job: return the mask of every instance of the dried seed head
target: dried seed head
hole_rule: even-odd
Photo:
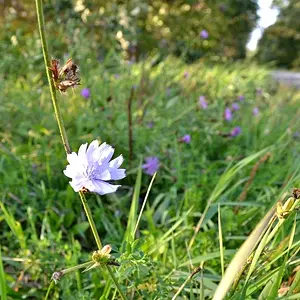
[[[56,58],[51,60],[51,65],[49,68],[52,73],[52,76],[55,86],[59,91],[64,92],[70,87],[74,88],[75,87],[80,84],[80,79],[78,75],[79,67],[73,62],[72,58],[69,58],[65,64],[60,68],[59,66],[59,62]]]

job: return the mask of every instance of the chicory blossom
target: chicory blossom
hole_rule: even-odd
[[[73,152],[71,154],[67,154],[67,159],[69,163],[63,172],[68,177],[73,179],[69,182],[75,192],[83,190],[87,190],[90,192],[94,192],[102,195],[115,192],[120,185],[113,185],[107,181],[123,179],[126,176],[125,169],[118,169],[123,162],[123,157],[121,155],[111,161],[111,159],[114,153],[114,148],[106,143],[99,145],[99,141],[95,140],[88,145],[87,143],[81,145],[77,153]]]
[[[230,109],[231,108],[226,108],[224,112],[224,119],[227,121],[231,121],[232,119],[232,113]]]
[[[189,77],[189,73],[190,72],[186,71],[184,73],[184,78],[188,78]]]
[[[188,144],[191,142],[191,136],[188,134],[185,135],[181,138],[180,139],[181,142]]]
[[[237,136],[241,134],[241,129],[238,125],[237,127],[234,127],[230,133],[231,136],[233,137]]]
[[[150,129],[152,129],[154,127],[154,123],[152,120],[151,122],[149,122],[145,125]]]
[[[244,95],[239,95],[238,98],[239,101],[244,101],[245,97]]]
[[[87,99],[90,97],[90,89],[88,88],[83,88],[81,91],[81,96],[82,96]]]
[[[205,96],[200,96],[199,98],[199,102],[200,106],[204,109],[207,109],[208,105],[205,99]]]
[[[257,88],[256,90],[256,94],[259,95],[260,95],[264,92],[263,91],[261,88]]]
[[[203,29],[200,33],[200,37],[203,39],[207,39],[209,36],[209,35],[208,31],[204,29],[204,31]]]
[[[142,165],[142,167],[145,171],[145,173],[152,176],[159,168],[159,159],[156,157],[148,157],[145,159],[146,163]]]
[[[240,107],[237,103],[233,103],[232,105],[232,109],[235,111],[239,110],[240,108]]]
[[[254,116],[257,116],[259,114],[259,110],[258,107],[253,108],[253,111],[252,112]]]

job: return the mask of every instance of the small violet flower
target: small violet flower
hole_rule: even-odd
[[[256,94],[258,95],[262,95],[263,91],[261,88],[256,88]]]
[[[259,114],[259,110],[258,107],[253,108],[253,112],[252,110],[253,116],[257,116]]]
[[[119,168],[123,161],[122,155],[112,160],[111,159],[114,153],[114,148],[108,144],[104,143],[99,146],[99,142],[95,139],[88,147],[87,143],[81,145],[79,149],[78,154],[74,152],[66,156],[69,163],[63,172],[68,177],[73,179],[69,182],[75,192],[82,190],[87,190],[102,195],[115,192],[120,185],[113,185],[107,181],[123,179],[126,176],[125,169],[119,169]]]
[[[200,33],[200,37],[203,39],[207,39],[209,36],[209,35],[208,31],[204,29],[204,31],[203,29]]]
[[[81,91],[81,96],[82,96],[87,99],[90,97],[90,89],[88,88],[83,88]]]
[[[239,95],[238,98],[239,101],[244,101],[245,100],[245,96],[243,95]]]
[[[189,76],[189,72],[187,71],[185,71],[183,76],[185,77],[183,78],[188,78]]]
[[[231,121],[232,119],[232,113],[230,109],[231,108],[226,108],[224,112],[224,119],[227,121]]]
[[[237,103],[233,103],[232,105],[232,109],[235,111],[239,110],[240,108],[240,107]]]
[[[200,106],[204,109],[207,109],[208,105],[205,99],[205,96],[200,96],[199,98],[199,102]]]
[[[146,124],[147,128],[152,129],[154,126],[154,122],[152,121],[150,122],[149,122]]]
[[[146,163],[142,165],[142,167],[145,171],[145,173],[152,176],[159,168],[159,159],[156,157],[148,157],[145,159]]]
[[[241,129],[238,125],[237,127],[234,127],[230,133],[231,136],[233,137],[237,136],[241,134]]]
[[[191,141],[191,136],[188,134],[185,135],[181,138],[178,140],[184,143],[189,144]]]

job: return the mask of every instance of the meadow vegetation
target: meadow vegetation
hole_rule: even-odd
[[[72,150],[77,152],[80,145],[97,139],[115,147],[115,157],[123,153],[127,176],[118,183],[122,185],[116,193],[106,195],[86,194],[87,200],[103,245],[112,246],[113,264],[111,268],[123,292],[128,299],[213,299],[223,299],[222,292],[231,287],[226,299],[300,299],[300,260],[299,193],[292,189],[300,186],[300,144],[299,91],[281,86],[271,80],[268,68],[245,62],[217,64],[201,61],[188,64],[182,57],[152,55],[139,62],[129,61],[113,49],[100,59],[81,45],[88,43],[88,37],[83,36],[65,53],[55,54],[63,63],[70,56],[80,68],[81,86],[57,95]],[[119,294],[103,263],[92,268],[92,255],[97,247],[78,195],[74,192],[63,172],[67,162],[54,115],[37,36],[33,34],[23,45],[33,56],[21,65],[22,54],[15,52],[15,61],[10,54],[4,56],[1,65],[5,70],[1,75],[1,144],[0,177],[2,190],[0,202],[0,293],[3,299],[42,299],[47,294],[48,299],[121,299]],[[155,158],[154,171],[145,165],[152,163],[148,158]],[[50,54],[53,40],[51,36],[49,46]],[[230,263],[229,272],[223,274]],[[217,289],[222,277],[221,288]]]

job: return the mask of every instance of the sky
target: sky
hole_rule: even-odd
[[[249,41],[246,47],[250,50],[255,50],[257,46],[257,44],[263,33],[264,29],[275,23],[278,14],[278,10],[274,9],[271,9],[272,0],[260,0],[258,1],[259,7],[258,14],[260,18],[258,22],[258,26],[256,27],[252,33]]]

